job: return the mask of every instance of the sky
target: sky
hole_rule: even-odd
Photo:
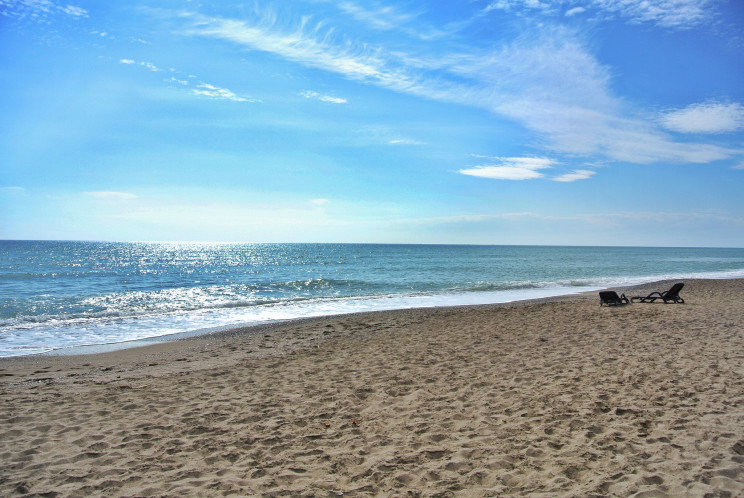
[[[161,241],[416,243],[744,247],[744,2],[737,0],[299,0],[232,2],[149,0],[110,2],[86,0],[0,0],[0,239]]]

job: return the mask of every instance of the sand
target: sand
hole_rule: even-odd
[[[241,330],[98,355],[0,360],[0,495],[89,496],[352,495],[477,496],[514,495],[571,496],[744,496],[744,280],[688,280],[682,292],[686,304],[637,304],[600,308],[597,293],[524,303],[357,314]],[[669,281],[644,287],[644,291],[669,288]]]

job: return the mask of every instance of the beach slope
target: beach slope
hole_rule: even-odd
[[[90,496],[235,495],[419,494],[423,496],[563,495],[670,496],[744,496],[744,280],[689,280],[682,292],[686,304],[638,304],[601,308],[596,293],[524,303],[356,314],[248,329],[96,355],[59,357],[41,356],[0,360],[0,495]],[[665,282],[623,292],[640,295],[670,287]]]

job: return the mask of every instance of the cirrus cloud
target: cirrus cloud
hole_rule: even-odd
[[[390,50],[356,42],[339,34],[322,21],[315,22],[307,15],[298,23],[282,23],[270,8],[257,8],[255,17],[243,20],[206,16],[192,12],[179,12],[178,19],[185,23],[181,34],[225,40],[252,50],[267,52],[307,66],[339,74],[349,79],[428,99],[484,109],[523,126],[538,136],[547,151],[599,159],[644,164],[667,161],[690,163],[706,163],[731,157],[739,151],[714,144],[680,142],[673,139],[657,125],[639,117],[641,113],[628,107],[611,92],[611,69],[601,64],[588,48],[584,39],[573,30],[559,26],[546,26],[533,32],[523,34],[499,47],[484,48],[466,52],[457,50],[427,55],[427,47],[414,47],[410,50]],[[487,172],[481,169],[476,173],[510,177],[536,177],[535,171],[494,170],[495,165]]]

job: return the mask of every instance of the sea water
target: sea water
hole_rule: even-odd
[[[367,311],[466,304],[485,304],[559,295],[662,279],[744,277],[744,249],[600,247],[320,244],[110,243],[100,242],[0,241],[0,356],[25,355],[80,346],[115,343],[307,317]]]

